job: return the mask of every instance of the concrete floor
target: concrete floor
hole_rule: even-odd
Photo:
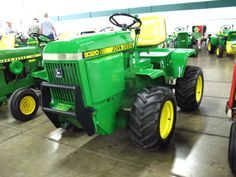
[[[233,176],[229,168],[227,160],[227,155],[230,126],[232,122],[226,116],[224,112],[226,102],[229,95],[234,59],[226,57],[221,59],[211,56],[205,51],[201,51],[198,58],[190,58],[190,64],[199,66],[203,68],[205,79],[205,89],[203,101],[199,109],[192,113],[185,114],[180,112],[178,113],[177,126],[172,143],[168,148],[160,152],[146,152],[134,146],[130,141],[127,131],[118,131],[111,136],[98,136],[88,137],[85,133],[66,132],[61,129],[56,129],[40,110],[36,118],[30,122],[22,123],[15,121],[9,113],[7,107],[0,108],[0,177],[62,177],[91,177],[95,176],[104,177],[147,177],[152,176],[159,177],[228,177]]]

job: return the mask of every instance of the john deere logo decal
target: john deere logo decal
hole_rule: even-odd
[[[55,71],[56,78],[62,78],[63,76],[63,70],[60,68],[56,68]]]
[[[41,57],[41,54],[33,54],[35,55],[30,55],[17,57],[9,58],[3,58],[5,59],[0,58],[0,64],[3,63],[7,63],[19,60],[19,61],[22,60],[33,59],[39,57]]]

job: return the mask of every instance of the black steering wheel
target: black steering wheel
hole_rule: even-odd
[[[184,31],[186,29],[182,26],[179,26],[175,28],[176,33],[177,32]]]
[[[17,32],[16,34],[15,32],[15,37],[18,38],[22,38],[24,36],[23,32]]]
[[[220,30],[223,31],[232,29],[231,28],[231,26],[229,25],[223,25],[225,26],[221,26]]]
[[[19,32],[15,33],[15,38],[18,39],[23,43],[27,42],[26,41],[26,37],[25,39],[23,32]]]
[[[121,28],[122,30],[126,31],[128,29],[136,29],[141,27],[142,23],[142,21],[138,18],[132,15],[124,13],[116,13],[109,17],[109,21],[114,25]],[[118,22],[117,23],[116,17],[119,17],[117,16],[122,16],[129,17],[133,19],[133,22],[130,24],[122,24]],[[133,26],[137,23],[139,25],[135,26]]]
[[[45,35],[38,33],[31,33],[28,35],[32,38],[36,38],[39,42],[39,43],[44,42],[48,43],[49,42],[52,40],[50,39]],[[43,40],[39,37],[44,37],[48,40]]]

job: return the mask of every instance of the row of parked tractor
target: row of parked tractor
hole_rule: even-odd
[[[178,28],[176,34],[167,40],[169,46],[173,45],[174,49],[156,47],[166,41],[166,34],[165,21],[163,17],[155,16],[137,18],[139,17],[124,13],[113,15],[109,17],[110,22],[122,30],[105,33],[95,33],[70,39],[51,41],[45,36],[38,34],[31,34],[29,39],[23,40],[20,33],[11,39],[2,35],[0,42],[0,83],[0,106],[9,100],[10,111],[15,119],[22,121],[28,121],[34,118],[41,101],[42,110],[50,121],[58,128],[82,129],[89,135],[97,134],[102,135],[111,134],[118,128],[129,129],[131,141],[140,148],[151,151],[166,147],[170,142],[174,132],[177,116],[177,106],[182,111],[186,112],[195,111],[201,104],[204,88],[204,76],[201,68],[197,66],[187,66],[189,56],[198,54],[198,45],[199,40]],[[220,41],[231,40],[236,33],[229,31],[227,37],[223,37],[227,31],[225,27],[217,38],[209,37],[208,48],[212,54],[215,50],[219,52],[226,44]],[[206,26],[193,26],[197,37],[206,30]],[[40,94],[35,93],[35,89],[40,90]],[[227,54],[231,51],[226,46]]]
[[[173,48],[193,48],[195,51],[197,56],[199,49],[203,48],[202,47],[202,43],[206,44],[207,49],[210,54],[214,54],[218,57],[221,58],[225,52],[228,55],[232,55],[236,53],[236,30],[233,29],[234,26],[229,25],[225,25],[220,28],[220,31],[213,35],[209,34],[206,37],[206,31],[207,27],[204,25],[195,25],[197,26],[192,26],[192,30],[191,33],[187,32],[188,26],[185,29],[183,26],[179,26],[175,28],[175,32],[171,35],[169,35],[166,41],[168,47]]]
[[[236,54],[236,30],[233,29],[233,25],[225,25],[220,28],[220,31],[213,35],[210,34],[206,36],[206,26],[202,25],[198,26],[192,26],[192,32],[188,33],[184,27],[180,26],[176,28],[174,34],[167,37],[166,43],[169,48],[193,48],[195,51],[195,56],[197,56],[199,50],[202,46],[203,41],[206,46],[209,54],[214,54],[218,57],[221,58],[225,52],[226,56],[231,56]],[[229,165],[233,173],[236,174],[236,165],[235,161],[236,157],[236,120],[231,125],[230,133],[228,151],[228,159]],[[226,114],[233,120],[235,120],[236,114],[235,115],[236,106],[236,102],[235,98],[236,92],[236,64],[234,64],[233,76],[229,100],[226,105]]]

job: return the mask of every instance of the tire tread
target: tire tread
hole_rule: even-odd
[[[129,125],[129,130],[131,139],[134,144],[146,150],[153,151],[157,151],[159,148],[164,147],[169,144],[171,138],[174,130],[176,118],[176,105],[173,93],[169,88],[163,87],[155,87],[148,89],[143,89],[143,91],[138,94],[135,102],[133,105],[130,116]],[[174,119],[173,128],[170,134],[166,140],[161,140],[157,133],[157,124],[158,118],[161,112],[163,101],[168,98],[168,99],[172,100],[174,108]]]

